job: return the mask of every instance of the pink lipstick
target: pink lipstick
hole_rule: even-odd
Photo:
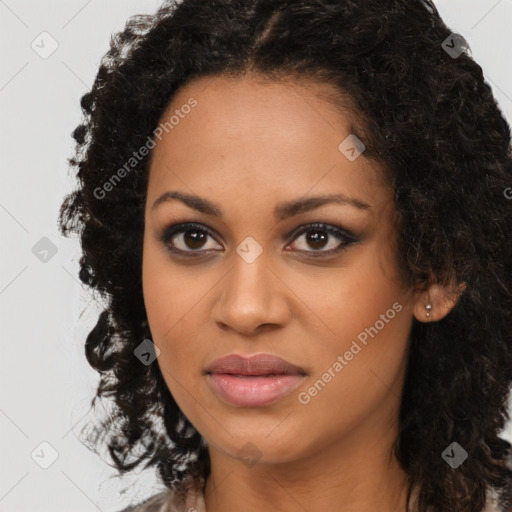
[[[302,368],[274,355],[268,354],[257,354],[251,357],[247,358],[237,354],[232,354],[215,361],[206,369],[207,379],[213,390],[220,398],[233,405],[244,407],[259,407],[273,403],[291,392],[302,383],[306,374]]]

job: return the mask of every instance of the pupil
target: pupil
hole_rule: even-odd
[[[189,230],[185,232],[185,241],[188,247],[195,249],[201,248],[204,243],[206,237],[206,233],[198,230],[193,231]],[[315,231],[310,231],[307,237],[308,242],[312,248],[316,249],[320,249],[326,246],[327,240],[327,235],[325,231],[317,230],[313,230]]]
[[[308,243],[310,243],[312,247],[317,249],[322,248],[326,245],[327,239],[327,237],[325,231],[317,230],[313,231],[308,232],[310,233],[308,237]]]
[[[185,232],[185,242],[189,248],[200,248],[204,244],[204,240],[206,237],[205,233],[197,230],[193,231],[189,230]]]

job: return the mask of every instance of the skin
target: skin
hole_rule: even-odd
[[[169,389],[182,411],[208,442],[212,469],[205,490],[206,512],[219,512],[228,510],[298,512],[317,510],[343,512],[405,511],[406,475],[388,452],[398,432],[398,415],[413,316],[422,321],[438,321],[454,306],[453,291],[435,284],[423,292],[405,288],[398,277],[397,261],[393,249],[397,226],[392,190],[382,182],[382,170],[363,155],[350,162],[337,147],[351,132],[349,121],[320,94],[333,91],[327,84],[254,81],[250,76],[237,79],[217,76],[197,79],[180,88],[161,120],[165,120],[192,97],[199,103],[157,142],[152,154],[146,203],[143,255],[143,293],[153,340],[161,353],[157,360]],[[203,371],[212,361],[230,354],[273,353],[305,369],[306,375],[298,389],[273,404],[251,408],[232,406],[214,394]],[[402,308],[358,353],[305,405],[298,400],[299,393],[306,391],[346,352],[364,329],[374,325],[397,302]],[[348,204],[330,203],[279,221],[273,217],[273,208],[280,202],[338,192],[370,205],[364,210]],[[191,221],[211,229],[216,237],[207,236],[199,246],[179,232],[168,243],[194,254],[203,251],[197,259],[172,255],[160,237],[168,226]],[[324,246],[317,246],[296,230],[315,221],[347,230],[359,240],[332,256],[313,257],[345,243],[334,234],[328,235]],[[169,190],[201,196],[217,204],[223,213],[222,218],[199,212],[175,199],[151,208],[160,196]],[[264,251],[250,264],[235,250],[250,235]],[[248,442],[255,446],[255,463],[247,464]],[[423,306],[433,304],[430,319]]]

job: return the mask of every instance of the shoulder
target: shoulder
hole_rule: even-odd
[[[512,512],[512,478],[507,481],[507,486],[498,493],[493,487],[489,488],[487,499],[487,505],[483,512]],[[512,450],[510,450],[505,460],[505,465],[512,471]]]
[[[129,506],[118,512],[189,512],[193,510],[195,512],[205,512],[204,493],[204,478],[197,481],[187,479],[181,486],[173,490],[167,489],[152,496],[137,504]]]
[[[507,488],[503,492],[499,500],[499,505],[497,505],[498,501],[493,502],[493,506],[497,508],[490,508],[490,512],[494,512],[495,509],[498,512],[512,512],[512,479]]]
[[[171,495],[168,491],[164,491],[147,498],[137,504],[130,505],[118,512],[162,512],[166,511],[166,506],[170,500]]]
[[[508,486],[502,491],[499,501],[501,508],[497,508],[499,512],[512,512],[512,478],[508,482]],[[506,461],[506,466],[512,471],[512,448],[508,454]]]

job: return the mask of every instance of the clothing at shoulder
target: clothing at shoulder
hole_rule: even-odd
[[[184,496],[180,496],[176,493],[169,491],[164,491],[155,495],[136,505],[130,506],[119,512],[206,512],[202,490],[197,489],[192,489]],[[483,512],[512,512],[512,508],[498,508],[496,501],[492,497],[488,502],[486,507]],[[410,509],[411,512],[414,510]]]
[[[496,490],[492,487],[488,489],[487,502],[482,512],[512,512],[512,480],[510,480],[507,487],[502,492],[500,499]],[[419,487],[417,487],[412,491],[411,502],[407,512],[418,512],[417,502],[419,493]],[[512,451],[506,459],[506,465],[512,470]],[[431,507],[429,507],[427,511],[431,512]]]
[[[138,504],[129,506],[121,511],[119,512],[160,512],[163,506],[167,500],[168,492],[165,491],[146,499],[142,502]]]
[[[130,506],[119,512],[206,512],[203,490],[204,488],[204,478],[196,481],[186,480],[181,487],[173,491],[166,490],[151,497],[136,505]],[[502,507],[498,507],[498,501],[496,492],[492,489],[488,496],[488,500],[485,508],[482,512],[512,512],[512,481],[510,486],[502,498],[504,502]],[[409,512],[416,512],[417,500],[419,488],[416,488],[413,492],[413,497]],[[512,462],[510,458],[507,465]]]
[[[203,492],[204,484],[204,478],[197,481],[186,481],[180,488],[173,491],[167,490],[158,493],[138,504],[129,506],[119,512],[206,512]]]

